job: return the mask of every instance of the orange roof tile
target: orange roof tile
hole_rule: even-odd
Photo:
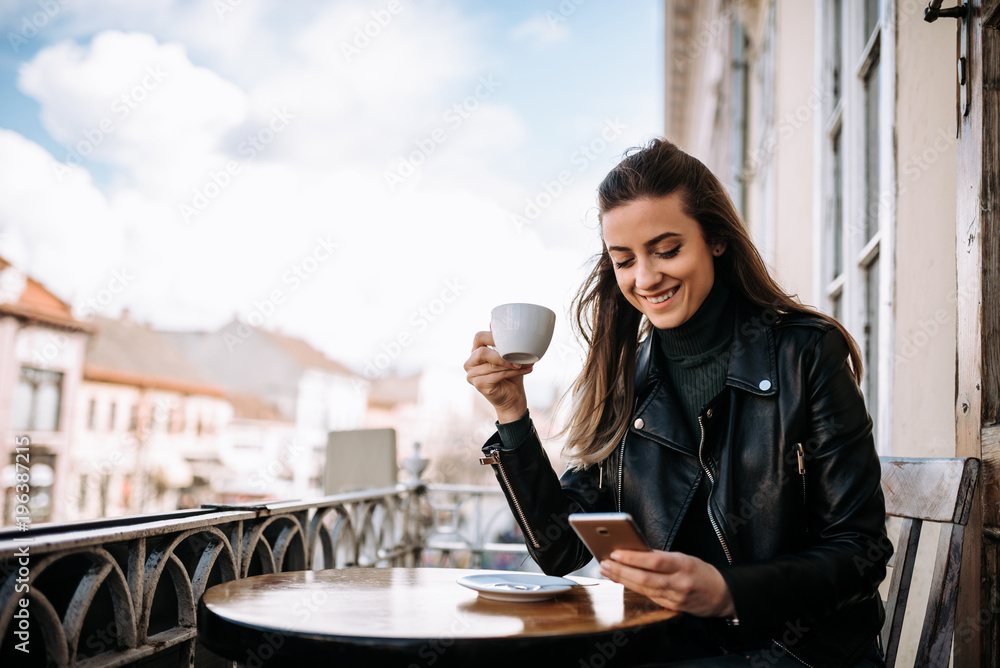
[[[194,394],[223,397],[225,393],[220,386],[212,382],[177,348],[163,337],[145,326],[126,319],[119,320],[97,316],[94,321],[98,331],[88,340],[84,378],[88,380],[158,388]]]
[[[96,382],[103,382],[140,387],[147,387],[175,391],[184,393],[218,397],[225,397],[224,392],[218,387],[212,384],[142,373],[87,363],[84,367],[84,380]]]
[[[226,394],[226,398],[234,408],[234,417],[246,419],[274,421],[291,422],[282,417],[280,413],[271,405],[256,395],[231,391]]]
[[[88,324],[74,318],[70,307],[41,284],[29,276],[25,276],[25,287],[15,303],[0,303],[0,313],[31,321],[37,321],[63,328],[78,331],[92,331],[92,327]],[[0,271],[13,267],[10,263],[0,257]]]
[[[304,340],[274,331],[261,329],[257,331],[262,332],[305,367],[309,368],[320,369],[331,372],[355,377],[357,374],[341,364],[331,359]]]

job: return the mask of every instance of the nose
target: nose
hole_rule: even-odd
[[[656,270],[651,262],[644,260],[637,260],[636,275],[636,288],[640,290],[649,290],[657,286],[661,280],[662,274]]]

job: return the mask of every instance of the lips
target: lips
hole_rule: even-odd
[[[654,306],[658,306],[663,304],[670,300],[677,292],[680,286],[677,286],[659,295],[649,296],[642,296],[646,301]]]

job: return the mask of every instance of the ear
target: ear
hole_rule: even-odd
[[[714,256],[718,257],[725,253],[726,245],[723,241],[722,243],[714,244],[712,252]]]

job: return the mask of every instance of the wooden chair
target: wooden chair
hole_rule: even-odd
[[[974,458],[915,458],[881,457],[881,480],[886,502],[887,515],[902,518],[902,523],[895,552],[886,608],[886,617],[881,636],[888,668],[894,668],[922,523],[926,520],[942,523],[928,600],[914,666],[945,666],[949,664],[955,626],[955,614],[965,528],[973,501],[973,492],[979,475],[980,461]]]

